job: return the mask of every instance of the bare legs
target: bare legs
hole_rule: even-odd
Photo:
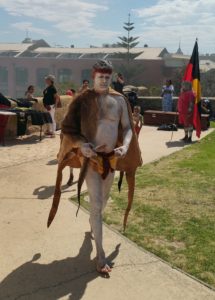
[[[190,127],[186,127],[184,128],[185,134],[185,136],[182,140],[187,143],[191,143],[192,141],[193,127],[194,126],[188,126]]]
[[[70,176],[67,183],[68,186],[71,186],[73,182],[74,177],[73,172],[73,168],[72,167],[68,167],[70,168]]]
[[[109,173],[106,179],[104,181],[98,173],[94,171],[89,167],[86,177],[86,182],[88,190],[90,201],[90,222],[94,237],[96,246],[97,258],[97,270],[105,273],[111,271],[110,267],[106,264],[105,253],[103,248],[103,244],[102,239],[103,241],[102,220],[102,214],[107,202],[114,177],[114,173]]]

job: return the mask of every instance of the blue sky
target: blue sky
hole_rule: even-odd
[[[176,52],[180,38],[181,40],[182,50],[187,54],[191,53],[196,36],[199,38],[199,44],[200,52],[205,53],[215,53],[215,0],[103,0],[65,0],[61,1],[57,0],[0,0],[0,42],[19,42],[24,39],[27,29],[31,38],[36,39],[43,38],[53,46],[57,45],[66,46],[73,44],[77,47],[89,47],[89,45],[94,45],[99,46],[106,42],[111,43],[118,41],[117,37],[124,33],[122,28],[123,22],[127,20],[128,13],[131,13],[132,20],[135,24],[135,29],[133,34],[139,36],[139,46],[146,44],[152,47],[165,47],[171,52]]]

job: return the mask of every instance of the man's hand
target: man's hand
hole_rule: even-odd
[[[93,145],[89,143],[84,143],[81,147],[80,149],[83,155],[88,158],[95,157],[96,155],[95,151],[93,149]]]
[[[127,146],[120,146],[122,147],[115,148],[114,151],[116,156],[119,157],[123,157],[127,154],[128,148]]]

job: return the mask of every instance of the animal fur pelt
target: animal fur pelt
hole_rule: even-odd
[[[60,200],[61,192],[62,171],[65,166],[69,166],[75,168],[81,168],[82,163],[78,154],[78,149],[83,142],[91,142],[94,138],[96,133],[99,109],[97,99],[99,95],[93,90],[87,90],[76,97],[70,105],[67,113],[62,123],[62,133],[60,150],[58,154],[58,171],[55,190],[52,207],[49,215],[48,224],[49,227],[57,211],[58,205]],[[125,227],[133,199],[135,180],[135,174],[137,167],[141,166],[142,162],[141,155],[136,135],[134,129],[131,110],[127,99],[125,99],[127,104],[130,121],[133,134],[131,142],[126,156],[117,160],[116,169],[126,173],[126,178],[129,186],[128,193],[128,206],[125,213],[124,222],[124,227]],[[123,137],[123,133],[121,124],[119,124],[118,137],[118,141],[116,147],[122,145]],[[109,93],[116,96],[123,96],[110,88]]]

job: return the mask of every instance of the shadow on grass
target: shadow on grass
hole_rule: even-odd
[[[180,147],[182,148],[186,146],[195,144],[199,141],[194,141],[191,143],[185,143],[182,141],[168,141],[170,142],[166,142],[166,146],[169,148]]]
[[[68,257],[61,260],[56,260],[48,264],[41,264],[36,261],[42,257],[40,253],[34,255],[33,260],[28,261],[10,273],[7,277],[3,279],[0,285],[0,299],[43,299],[56,300],[67,296],[71,300],[81,300],[87,287],[88,283],[96,279],[100,276],[95,270],[95,259],[91,259],[91,253],[93,249],[90,232],[85,232],[85,238],[77,256],[73,257]],[[118,256],[119,252],[120,244],[115,247],[113,252],[108,256],[107,260],[111,262]]]

